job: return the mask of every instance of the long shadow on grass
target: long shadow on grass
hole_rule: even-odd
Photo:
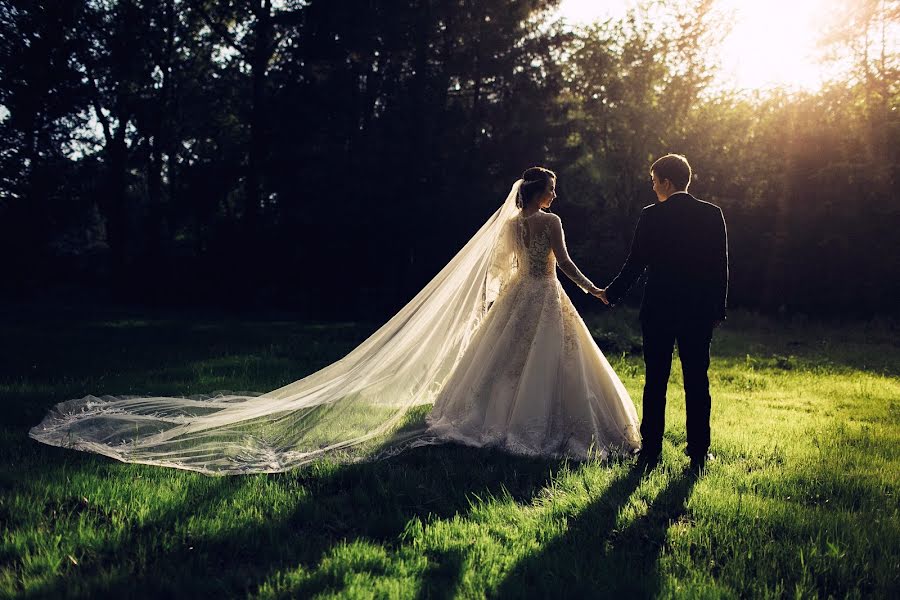
[[[214,355],[208,344],[227,343],[226,355],[254,351],[261,333],[253,331],[237,340],[226,324],[205,329],[198,337],[184,333],[182,321],[104,328],[91,321],[61,328],[72,344],[47,343],[53,329],[47,325],[28,335],[15,363],[0,367],[0,380],[42,383],[53,392],[22,390],[4,395],[4,406],[15,415],[7,425],[0,455],[15,459],[15,469],[0,470],[4,491],[26,495],[53,518],[48,527],[59,536],[85,528],[92,532],[83,548],[72,548],[79,564],[64,559],[49,582],[25,593],[29,597],[102,596],[153,597],[251,593],[277,574],[299,569],[314,573],[291,585],[292,594],[306,595],[325,590],[340,591],[346,584],[342,571],[318,567],[337,545],[361,542],[391,552],[403,545],[402,536],[412,519],[445,518],[468,513],[473,499],[505,494],[526,503],[545,486],[559,463],[514,458],[455,446],[423,449],[377,463],[269,476],[210,478],[191,474],[159,475],[160,481],[175,479],[186,488],[186,502],[158,503],[160,514],[139,519],[74,493],[58,492],[48,498],[46,484],[66,481],[70,476],[89,481],[113,478],[127,495],[130,477],[139,471],[147,481],[156,477],[154,468],[143,471],[101,458],[37,445],[25,435],[53,403],[80,395],[69,391],[83,379],[97,377],[98,383],[108,373],[125,383],[141,380],[149,368],[157,368],[151,379],[163,387],[177,387],[184,360]],[[431,556],[419,582],[430,596],[451,596],[459,579],[463,557],[452,550]],[[312,335],[308,327],[297,325],[289,341],[281,329],[280,347],[298,363],[297,374],[317,368],[299,349]],[[0,523],[30,540],[37,540],[36,523],[0,510]],[[332,354],[339,357],[350,338],[361,336],[356,326],[323,339]],[[265,507],[268,485],[295,493],[286,509]],[[178,348],[178,360],[167,360],[160,369],[158,356],[169,348]],[[12,550],[3,558],[23,569],[22,558]],[[376,570],[380,566],[356,564],[351,568]],[[123,347],[140,349],[126,356],[117,351]],[[65,373],[66,379],[54,378],[53,373]]]
[[[518,502],[527,503],[545,486],[562,463],[520,458],[450,445],[418,449],[381,462],[263,476],[210,478],[190,475],[187,494],[190,500],[127,530],[116,542],[89,549],[82,555],[78,566],[64,565],[55,579],[25,597],[83,596],[174,597],[247,594],[256,592],[264,583],[293,572],[291,581],[280,585],[291,596],[306,597],[320,592],[341,593],[353,573],[390,574],[397,564],[390,557],[404,545],[405,534],[411,521],[467,515],[476,498],[508,495]],[[461,576],[464,557],[456,550],[429,554],[427,568],[413,575],[420,594],[430,597],[453,597]],[[289,510],[267,510],[264,492],[272,486],[296,490],[295,501]],[[359,559],[331,561],[329,566],[322,563],[339,546],[360,546]],[[110,515],[102,515],[93,527],[101,530]],[[81,515],[94,521],[93,514]]]
[[[570,522],[567,532],[515,566],[496,592],[497,597],[534,598],[563,597],[606,597],[623,598],[654,597],[659,590],[658,559],[665,543],[666,533],[670,523],[681,518],[685,511],[685,505],[696,479],[688,473],[673,474],[646,512],[621,530],[615,530],[617,515],[639,485],[641,473],[636,467],[617,480],[595,501]]]

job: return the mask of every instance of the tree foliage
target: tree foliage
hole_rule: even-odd
[[[122,298],[290,307],[317,313],[378,315],[398,307],[435,273],[495,208],[522,169],[544,163],[560,173],[558,205],[575,258],[600,283],[614,275],[625,255],[640,207],[653,202],[647,166],[662,153],[684,152],[696,169],[692,192],[723,207],[729,226],[732,268],[731,305],[767,310],[866,314],[896,311],[900,252],[895,234],[900,218],[897,184],[898,147],[897,2],[869,0],[844,1],[822,43],[822,58],[846,65],[844,78],[814,93],[740,95],[713,88],[716,44],[726,30],[711,0],[694,0],[675,10],[666,2],[645,1],[623,18],[571,31],[552,19],[553,0],[270,1],[224,0],[83,0],[63,3],[2,0],[0,7],[0,241],[5,258],[4,287],[19,294],[35,294],[61,283],[112,290]]]

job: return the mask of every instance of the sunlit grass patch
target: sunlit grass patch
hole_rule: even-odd
[[[222,321],[119,314],[70,322],[0,323],[18,346],[0,348],[0,399],[4,404],[0,441],[0,594],[14,596],[184,596],[533,597],[559,596],[680,597],[786,596],[892,597],[900,564],[900,382],[896,368],[900,352],[889,338],[865,325],[779,324],[753,315],[735,315],[713,340],[713,460],[699,480],[686,474],[684,400],[677,361],[669,391],[662,465],[648,474],[636,472],[631,461],[607,463],[528,459],[452,445],[413,449],[379,462],[345,465],[325,460],[283,474],[212,478],[188,472],[115,462],[104,457],[39,445],[25,435],[54,402],[91,393],[147,392],[186,395],[224,389],[266,391],[297,379],[346,354],[374,326],[294,323],[286,320]],[[607,355],[640,409],[643,368],[639,352],[625,344]],[[610,331],[634,335],[634,314],[606,315],[591,323],[592,332],[619,318]],[[405,425],[419,423],[428,408],[419,406]]]

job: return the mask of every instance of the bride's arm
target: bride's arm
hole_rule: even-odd
[[[550,224],[551,232],[551,246],[557,261],[559,268],[577,285],[586,293],[592,293],[599,290],[576,266],[568,254],[565,242],[565,238],[560,219],[555,215],[551,215],[552,219]]]

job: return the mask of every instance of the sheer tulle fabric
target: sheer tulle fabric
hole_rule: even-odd
[[[90,396],[58,404],[28,435],[44,443],[102,454],[119,460],[193,470],[212,475],[286,471],[326,455],[347,462],[388,454],[421,435],[425,428],[424,415],[463,354],[492,303],[517,269],[514,245],[505,226],[518,211],[515,202],[521,180],[515,183],[503,204],[441,272],[394,317],[341,360],[298,381],[266,393],[219,393],[206,396],[178,397]]]

